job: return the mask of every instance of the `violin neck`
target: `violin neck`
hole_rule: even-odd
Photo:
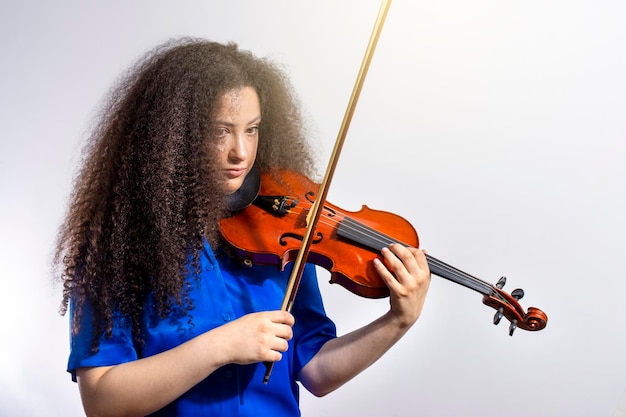
[[[345,217],[338,226],[337,231],[338,236],[351,240],[366,247],[379,252],[384,248],[393,243],[397,243],[407,246],[410,246],[393,238],[379,232],[349,217]],[[478,292],[484,295],[490,295],[493,291],[492,285],[441,261],[426,253],[427,260],[431,273]]]
[[[467,288],[472,289],[484,295],[490,295],[492,292],[492,285],[443,262],[427,254],[426,256],[431,273],[454,282]]]

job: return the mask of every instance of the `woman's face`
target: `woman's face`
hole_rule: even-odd
[[[227,92],[221,97],[219,109],[213,120],[212,140],[216,143],[218,167],[218,176],[223,179],[223,189],[225,194],[230,194],[238,190],[241,186],[245,177],[250,171],[255,161],[258,143],[258,133],[261,120],[261,110],[258,95],[253,87],[244,87]]]

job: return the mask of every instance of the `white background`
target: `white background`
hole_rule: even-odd
[[[493,310],[481,303],[481,295],[434,276],[423,315],[410,333],[381,360],[343,388],[320,400],[303,391],[302,408],[304,416],[603,416],[624,415],[626,379],[625,282],[626,77],[624,1],[504,0],[444,1],[396,0],[391,8],[355,114],[328,199],[351,211],[364,205],[397,213],[413,223],[428,253],[491,283],[506,274],[508,292],[519,286],[527,292],[521,306],[542,308],[550,318],[547,328],[539,332],[518,331],[510,338],[506,324],[491,325]],[[99,102],[117,76],[148,49],[172,37],[188,35],[239,43],[241,47],[280,62],[291,76],[309,118],[312,142],[319,143],[321,173],[334,141],[380,4],[374,0],[297,2],[277,1],[37,1],[3,2],[0,6],[0,197],[0,276],[2,280],[0,366],[0,416],[78,416],[82,414],[77,387],[65,371],[68,349],[68,319],[57,314],[61,288],[51,283],[49,260],[56,229],[63,216],[84,138]],[[327,274],[319,273],[327,309],[342,334],[373,319],[387,310],[387,300],[362,300],[338,286],[326,284]]]

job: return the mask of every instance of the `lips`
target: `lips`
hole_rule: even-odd
[[[225,170],[225,172],[228,178],[237,178],[243,175],[247,172],[247,168],[230,168]]]

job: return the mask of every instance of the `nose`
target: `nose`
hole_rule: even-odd
[[[245,160],[247,157],[248,149],[246,145],[246,140],[245,136],[242,132],[241,134],[233,135],[233,139],[229,151],[228,156],[231,161],[239,162]]]

